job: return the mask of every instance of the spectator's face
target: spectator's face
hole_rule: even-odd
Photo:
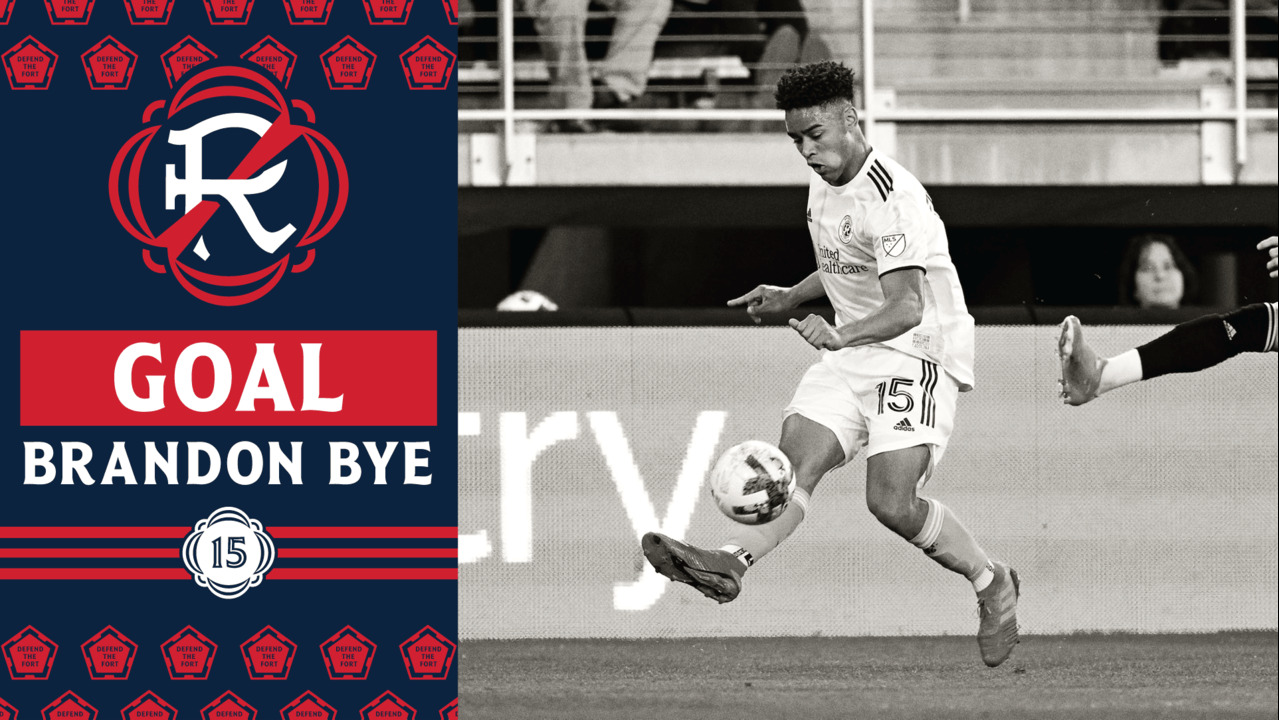
[[[1184,291],[1184,277],[1177,265],[1169,247],[1161,242],[1150,242],[1140,253],[1134,279],[1134,298],[1142,308],[1176,308],[1180,306]]]
[[[852,129],[849,127],[851,110],[834,105],[791,109],[786,112],[786,129],[796,148],[810,168],[829,184],[842,185],[850,181],[858,168],[852,166],[857,147]],[[854,115],[851,120],[852,128],[856,128]]]

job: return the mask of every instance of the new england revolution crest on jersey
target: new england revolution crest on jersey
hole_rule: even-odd
[[[188,293],[208,303],[225,306],[241,305],[257,300],[278,285],[286,274],[303,272],[316,260],[316,243],[335,227],[346,204],[349,184],[345,165],[335,146],[314,127],[316,116],[308,104],[298,99],[286,100],[278,84],[258,67],[234,62],[199,65],[185,76],[170,100],[151,103],[142,114],[145,127],[124,144],[112,163],[109,185],[112,208],[125,231],[143,244],[141,262],[154,273],[170,274]]]

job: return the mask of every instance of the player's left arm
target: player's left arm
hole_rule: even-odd
[[[917,267],[906,267],[880,275],[880,283],[885,299],[884,303],[861,319],[836,327],[832,326],[820,315],[810,315],[803,320],[790,319],[790,325],[816,348],[833,350],[882,342],[902,335],[920,324],[922,318],[924,270]]]

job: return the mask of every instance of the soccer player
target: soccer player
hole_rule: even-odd
[[[794,145],[811,170],[807,218],[818,270],[791,288],[762,285],[727,304],[742,307],[759,323],[759,314],[786,310],[826,294],[836,310],[835,326],[816,314],[789,324],[822,355],[803,377],[785,414],[779,446],[793,464],[798,489],[783,515],[764,525],[740,527],[720,549],[702,549],[653,532],[642,537],[643,552],[656,570],[670,579],[688,584],[721,603],[737,598],[746,571],[789,536],[806,516],[814,488],[827,473],[851,461],[864,446],[867,450],[866,495],[868,508],[879,521],[947,569],[967,577],[977,594],[980,616],[978,642],[984,663],[993,667],[1005,661],[1018,641],[1019,576],[1004,563],[992,561],[952,511],[936,500],[919,495],[943,455],[951,432],[958,394],[973,387],[974,329],[949,252],[945,229],[921,183],[895,161],[871,148],[861,131],[853,102],[854,74],[840,63],[823,62],[790,69],[778,82],[775,97]]]
[[[1061,366],[1060,395],[1064,403],[1075,406],[1082,405],[1109,391],[1137,382],[1168,374],[1196,372],[1216,365],[1243,352],[1276,352],[1277,304],[1272,302],[1247,305],[1228,313],[1203,316],[1178,325],[1166,333],[1143,345],[1106,359],[1099,359],[1083,339],[1081,323],[1075,316],[1067,316],[1060,326],[1058,349]],[[1268,252],[1267,268],[1271,278],[1279,276],[1279,237],[1273,236],[1260,242],[1257,248]]]

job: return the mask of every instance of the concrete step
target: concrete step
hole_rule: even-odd
[[[1135,58],[1084,58],[1074,57],[1000,58],[946,57],[914,58],[889,58],[879,58],[876,67],[877,84],[881,86],[922,77],[998,81],[1013,79],[1080,79],[1116,77],[1129,78],[1146,78],[1155,76],[1159,64],[1153,59]]]
[[[970,25],[937,30],[890,26],[877,28],[875,47],[879,73],[886,77],[931,76],[985,78],[1068,77],[1073,78],[1138,77],[1153,76],[1159,68],[1156,28],[1102,29],[1056,28],[1031,29],[994,25]]]

